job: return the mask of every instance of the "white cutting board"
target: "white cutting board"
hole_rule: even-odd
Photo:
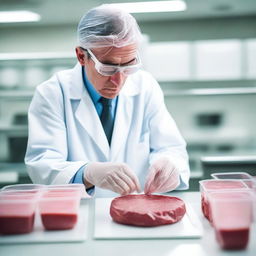
[[[78,221],[74,228],[69,230],[51,231],[45,231],[42,225],[41,220],[39,215],[37,214],[35,218],[34,230],[30,234],[8,235],[0,235],[0,244],[25,243],[44,243],[67,242],[80,242],[86,240],[88,231],[87,229],[88,225],[88,201],[80,206],[79,213]]]
[[[95,222],[94,239],[134,239],[132,238],[140,239],[153,239],[168,238],[173,239],[182,238],[201,238],[203,230],[199,218],[194,211],[190,204],[186,203],[186,213],[182,219],[178,222],[174,224],[166,225],[155,227],[138,227],[119,224],[114,222],[111,217],[109,211],[111,202],[114,198],[100,198],[96,199],[95,206]]]

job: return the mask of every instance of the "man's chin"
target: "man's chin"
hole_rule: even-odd
[[[112,99],[113,99],[118,96],[119,92],[119,90],[117,91],[106,91],[100,92],[101,96],[105,98]]]

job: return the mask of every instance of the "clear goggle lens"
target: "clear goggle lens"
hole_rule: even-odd
[[[96,69],[101,75],[106,76],[111,76],[115,74],[116,73],[120,72],[126,75],[130,75],[136,72],[140,69],[140,65],[135,65],[131,66],[122,67],[104,66],[95,66]]]
[[[85,50],[88,52],[92,59],[95,64],[95,67],[98,72],[99,73],[104,76],[111,76],[118,72],[120,72],[126,75],[130,75],[136,72],[140,69],[141,65],[141,60],[140,62],[139,54],[136,59],[136,64],[123,66],[113,65],[109,65],[101,63],[91,51],[90,49]],[[86,49],[81,48],[84,50]]]

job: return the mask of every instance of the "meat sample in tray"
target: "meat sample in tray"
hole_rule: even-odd
[[[142,195],[130,195],[118,197],[112,200],[110,208],[110,214],[113,220],[118,223],[129,225],[149,227],[176,223],[177,222],[182,219],[182,218],[186,212],[185,204],[184,201],[176,197],[167,196],[159,195]]]

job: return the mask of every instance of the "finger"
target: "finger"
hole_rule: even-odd
[[[125,191],[122,186],[121,186],[117,183],[115,182],[117,181],[112,178],[114,177],[109,176],[106,178],[107,182],[107,186],[106,188],[111,190],[121,195],[125,193]]]
[[[153,174],[150,180],[149,178],[146,188],[146,194],[153,194],[151,193],[156,192],[161,183],[159,181],[159,176],[161,176],[161,174],[160,170],[157,170],[154,175]]]
[[[141,188],[138,177],[134,175],[133,174],[132,178],[134,182],[135,186],[135,192],[136,190],[139,194],[141,192]]]
[[[131,169],[127,168],[124,168],[123,170],[126,176],[127,177],[132,181],[132,185],[135,186],[133,190],[130,192],[137,191],[139,194],[141,190],[141,188],[138,177],[133,173]]]
[[[146,179],[146,182],[144,188],[144,192],[145,194],[149,194],[151,189],[150,190],[151,185],[155,178],[155,176],[157,172],[157,170],[153,167],[152,167],[149,169],[149,173]]]
[[[150,188],[151,182],[150,184],[147,180],[144,187],[144,193],[148,195],[149,193],[150,195]]]
[[[156,175],[157,175],[158,170],[154,168],[151,167],[149,170],[149,173],[147,179],[147,183],[150,185],[153,181],[154,180]]]
[[[162,186],[166,186],[164,185],[169,182],[170,184],[170,180],[174,177],[178,175],[176,175],[177,171],[175,168],[170,168],[164,167],[160,169],[159,168],[157,175],[155,175],[154,183],[155,187],[155,190],[156,188],[158,192]]]
[[[146,186],[145,185],[144,192],[147,196],[148,195],[152,194],[154,191],[154,186],[152,183],[150,184]]]
[[[151,183],[147,183],[145,186],[144,191],[144,193],[148,195],[153,193],[154,191],[155,193],[155,186],[154,179]]]
[[[135,185],[130,177],[126,175],[126,174],[122,172],[119,172],[115,174],[119,179],[126,183],[126,184],[129,189],[128,193],[129,192],[130,193],[134,191],[135,189]]]
[[[165,170],[159,170],[157,174],[156,176],[155,174],[155,178],[153,182],[153,183],[155,186],[155,188],[157,188],[161,187],[163,183],[164,183],[169,179],[169,175],[168,175],[163,171]]]
[[[174,190],[179,184],[180,182],[178,173],[173,175],[170,175],[169,177],[165,182],[161,184],[162,185],[158,187],[157,192],[162,193]]]
[[[163,193],[172,191],[179,185],[179,181],[175,181],[171,183],[168,183],[168,182],[164,184],[160,187],[157,189],[158,194],[159,193]]]
[[[130,185],[126,183],[125,179],[129,181],[127,178],[123,178],[126,176],[123,174],[117,173],[113,173],[111,176],[116,184],[120,187],[122,188],[123,192],[122,194],[128,194],[133,190],[132,185],[133,187],[132,182],[130,182],[131,184],[131,188]]]

